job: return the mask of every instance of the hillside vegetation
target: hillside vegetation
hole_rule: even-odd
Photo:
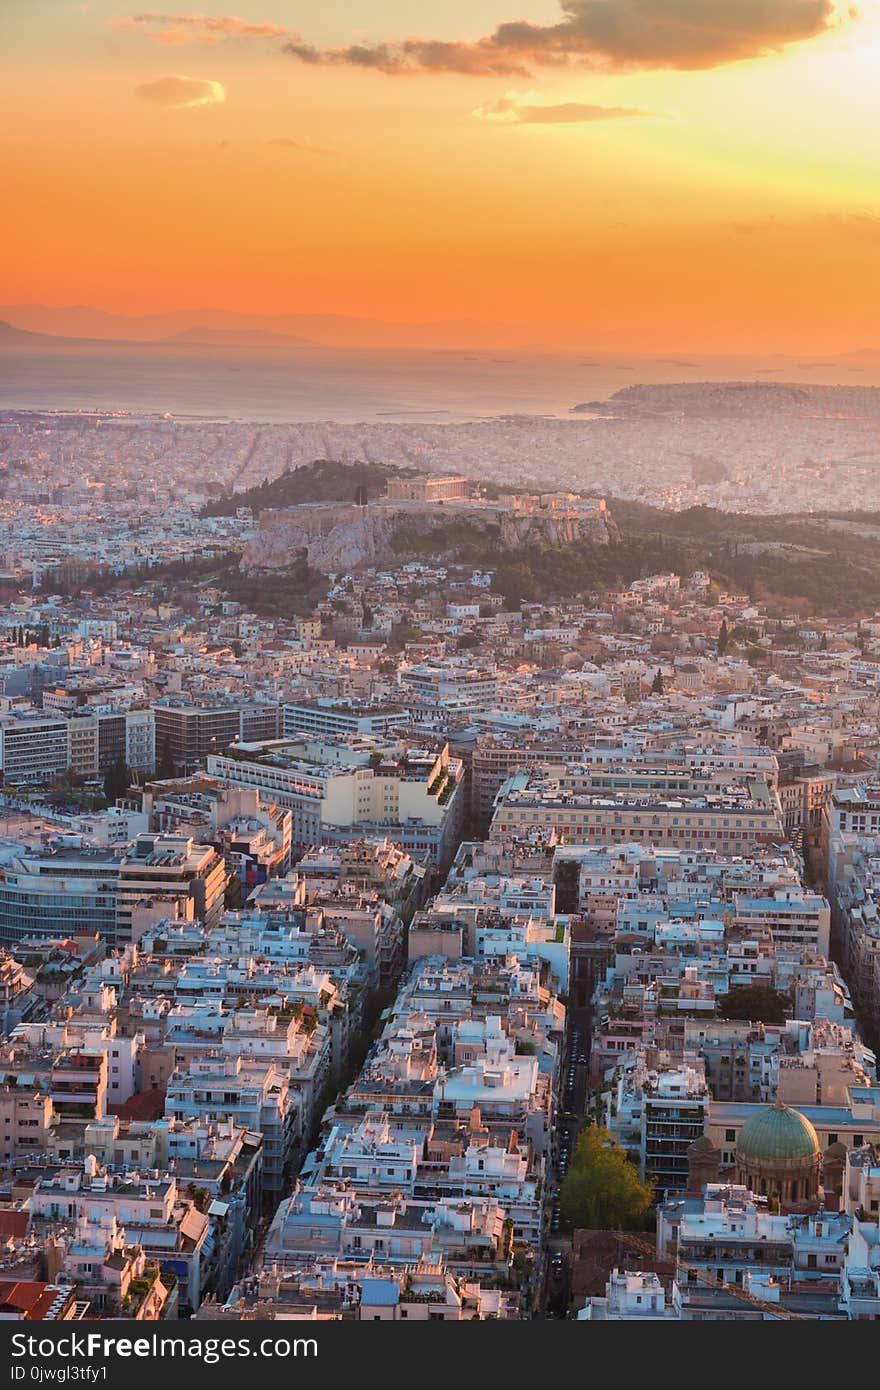
[[[629,584],[652,573],[668,570],[683,576],[705,569],[721,587],[748,594],[755,602],[779,603],[780,607],[820,615],[845,617],[880,610],[880,524],[868,515],[765,517],[733,514],[700,507],[677,513],[613,499],[609,505],[620,535],[608,545],[583,540],[559,547],[533,543],[513,551],[500,545],[491,528],[484,532],[461,525],[442,527],[429,537],[401,528],[393,539],[396,554],[449,558],[495,570],[494,588],[510,602],[550,600]]]
[[[281,509],[307,503],[338,501],[352,503],[359,488],[364,488],[368,498],[375,498],[383,494],[388,477],[414,475],[418,470],[403,470],[390,465],[364,462],[348,463],[330,460],[319,460],[310,465],[287,470],[272,480],[266,479],[258,486],[225,495],[206,504],[200,513],[202,517],[233,516],[239,508],[250,508],[256,514],[263,510]]]

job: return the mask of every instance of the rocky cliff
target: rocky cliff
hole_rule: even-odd
[[[261,513],[257,533],[244,552],[241,563],[244,570],[285,567],[299,551],[305,551],[310,565],[324,572],[337,572],[362,566],[382,564],[412,554],[452,555],[465,540],[478,542],[484,536],[487,549],[515,550],[540,544],[557,547],[585,540],[604,545],[618,537],[617,526],[603,502],[564,507],[539,507],[528,510],[489,506],[460,505],[426,506],[376,504],[364,508],[342,505],[313,505]]]

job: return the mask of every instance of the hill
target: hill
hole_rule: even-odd
[[[117,314],[83,305],[52,306],[32,304],[0,304],[0,317],[22,329],[70,338],[143,342],[164,341],[192,328],[239,332],[257,330],[290,339],[294,337],[304,338],[313,344],[344,350],[379,350],[496,349],[517,344],[525,350],[535,346],[532,329],[480,320],[443,320],[411,323],[340,314],[287,312],[269,315],[239,313],[205,307],[140,315]]]
[[[607,547],[575,545],[553,553],[528,551],[501,561],[496,573],[496,584],[508,597],[539,600],[632,581],[658,571],[669,570],[684,576],[706,569],[721,586],[749,595],[752,599],[802,613],[842,617],[871,613],[880,608],[880,517],[871,513],[803,514],[764,516],[731,513],[703,507],[674,512],[612,497],[607,501],[620,533],[620,541]]]
[[[203,507],[202,516],[233,516],[240,506],[257,513],[314,505],[313,516],[280,518],[274,530],[270,519],[245,549],[207,567],[204,574],[187,569],[188,580],[216,584],[222,592],[268,614],[303,613],[326,589],[325,572],[380,561],[391,564],[416,557],[493,569],[495,590],[512,603],[561,599],[623,586],[657,571],[672,571],[684,577],[705,569],[721,589],[742,593],[787,613],[848,618],[880,612],[880,512],[753,515],[700,506],[676,512],[610,496],[604,527],[563,530],[514,512],[477,517],[446,508],[427,518],[410,508],[396,516],[392,509],[361,511],[354,504],[361,487],[369,500],[382,496],[389,476],[417,476],[420,470],[372,462],[349,463],[324,459],[286,472],[258,486],[217,498]],[[143,581],[148,576],[131,572],[104,580],[106,591]],[[374,528],[369,537],[335,535],[346,528]],[[501,498],[503,486],[490,489]]]
[[[57,345],[61,343],[72,341],[68,339],[53,338],[49,335],[17,328],[5,320],[0,320],[0,347]]]
[[[556,544],[553,537],[532,533],[513,546],[504,543],[498,527],[480,528],[449,519],[431,526],[399,524],[389,535],[374,539],[377,551],[479,565],[495,569],[495,588],[511,601],[548,600],[625,584],[659,570],[671,570],[683,576],[706,569],[722,587],[748,594],[755,602],[777,602],[780,608],[812,614],[843,617],[880,611],[880,515],[868,513],[797,514],[764,516],[723,511],[701,506],[674,512],[619,498],[608,499],[614,529],[601,543],[589,537]],[[242,505],[259,512],[320,503],[352,504],[359,486],[373,499],[384,491],[387,478],[399,472],[417,473],[378,463],[345,463],[323,459],[248,490],[217,499],[203,508],[203,516],[232,515]],[[301,537],[286,537],[283,554],[308,543]],[[262,557],[246,553],[244,570],[267,563]]]
[[[199,514],[204,517],[234,516],[239,507],[251,508],[255,515],[264,510],[281,509],[308,503],[331,502],[352,503],[359,488],[364,488],[368,498],[374,498],[384,493],[387,479],[392,476],[414,476],[419,470],[397,468],[391,465],[361,462],[353,464],[329,460],[319,460],[309,465],[287,470],[282,474],[255,487],[225,495],[207,504]]]

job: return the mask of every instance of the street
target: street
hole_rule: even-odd
[[[577,1140],[589,1103],[589,1062],[590,1008],[571,1009],[569,1017],[565,1053],[561,1064],[559,1105],[551,1160],[553,1164],[552,1172],[548,1174],[548,1221],[545,1243],[545,1271],[542,1303],[544,1317],[567,1318],[570,1299],[570,1265],[571,1237],[562,1231],[559,1197],[559,1187],[566,1177]]]

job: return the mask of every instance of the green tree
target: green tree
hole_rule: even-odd
[[[790,1005],[788,996],[780,993],[769,985],[761,984],[733,987],[722,999],[719,1006],[719,1014],[727,1019],[778,1024],[785,1022]]]
[[[717,656],[724,656],[730,641],[730,632],[725,618],[722,622],[717,641]]]
[[[651,690],[652,694],[660,695],[664,695],[664,686],[662,668],[658,667],[652,683]]]
[[[132,782],[132,773],[124,758],[120,754],[107,768],[104,778],[104,792],[107,800],[111,805],[115,803],[117,799],[126,795]]]
[[[621,1146],[611,1138],[607,1130],[596,1125],[590,1125],[581,1132],[572,1158],[570,1170],[560,1188],[560,1210],[563,1223],[567,1229],[640,1229],[652,1201],[652,1188],[640,1180],[637,1170],[630,1162]]]

